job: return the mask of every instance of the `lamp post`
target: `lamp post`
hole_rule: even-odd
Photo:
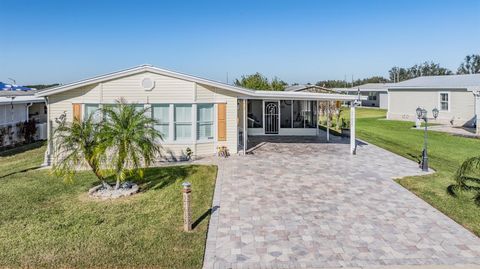
[[[417,118],[420,120],[424,120],[425,124],[424,133],[424,147],[422,153],[422,159],[420,165],[422,171],[428,172],[428,165],[427,144],[427,139],[428,123],[427,110],[419,107],[416,110]],[[439,111],[437,108],[433,108],[432,113],[435,120],[438,116]]]

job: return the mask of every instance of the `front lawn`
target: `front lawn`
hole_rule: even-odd
[[[464,194],[455,199],[446,193],[447,186],[453,183],[453,176],[456,170],[465,159],[480,154],[480,140],[460,137],[438,132],[428,132],[428,140],[429,166],[436,170],[435,174],[417,177],[408,177],[398,180],[399,183],[459,223],[480,236],[480,208],[474,205],[471,194]],[[417,161],[421,154],[423,143],[423,130],[412,129],[414,124],[410,122],[385,120],[385,110],[359,108],[357,115],[357,134],[359,138],[410,159]],[[378,117],[373,117],[376,113]]]
[[[114,201],[103,202],[90,200],[86,194],[87,190],[98,182],[91,172],[79,173],[74,183],[65,183],[61,179],[51,175],[49,170],[28,170],[41,164],[45,148],[41,147],[4,157],[0,156],[0,199],[0,267],[87,268],[131,268],[136,267],[147,268],[200,268],[202,264],[209,215],[216,175],[216,166],[180,166],[147,169],[144,181],[138,181],[144,192],[135,196]],[[192,233],[183,233],[183,226],[181,184],[185,180],[192,183],[193,220],[201,220]]]

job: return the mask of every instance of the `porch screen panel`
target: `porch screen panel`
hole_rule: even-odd
[[[248,128],[263,128],[263,101],[261,100],[249,100],[248,103],[248,114],[247,112],[248,117],[247,120],[248,124]]]
[[[305,101],[301,100],[294,100],[293,103],[293,128],[304,128],[304,114],[303,112],[305,104]]]
[[[281,111],[280,116],[280,127],[283,128],[292,128],[292,109],[293,101],[291,100],[281,100],[280,103],[280,107]]]
[[[293,100],[293,128],[316,128],[316,101]]]
[[[317,112],[316,105],[316,101],[305,101],[305,108],[306,108],[304,112],[305,118],[305,127],[303,128],[316,128],[316,110]]]
[[[217,131],[218,141],[226,141],[226,104],[218,104],[217,119]]]

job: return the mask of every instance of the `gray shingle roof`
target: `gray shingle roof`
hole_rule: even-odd
[[[8,90],[0,90],[0,97],[4,97],[19,96],[34,96],[34,95],[37,91],[38,90],[24,91],[18,91],[12,90],[14,91]]]
[[[467,74],[465,75],[456,75],[434,76],[427,76],[419,77],[412,79],[400,82],[393,85],[389,86],[389,89],[408,88],[448,88],[463,88],[467,89],[474,88],[480,88],[480,74]]]

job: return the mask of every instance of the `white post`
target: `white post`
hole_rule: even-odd
[[[353,101],[351,102],[350,113],[350,153],[353,155],[357,154],[356,153],[356,148],[355,129],[355,105],[356,107],[355,101]]]
[[[480,91],[473,91],[473,93],[475,100],[475,111],[476,129],[476,135],[480,135]]]
[[[329,132],[330,124],[330,101],[327,101],[327,123],[326,138],[328,143],[330,140],[330,130]]]
[[[246,155],[247,145],[247,140],[248,132],[247,127],[248,129],[247,121],[248,117],[247,116],[247,101],[245,98],[243,101],[243,154]]]

